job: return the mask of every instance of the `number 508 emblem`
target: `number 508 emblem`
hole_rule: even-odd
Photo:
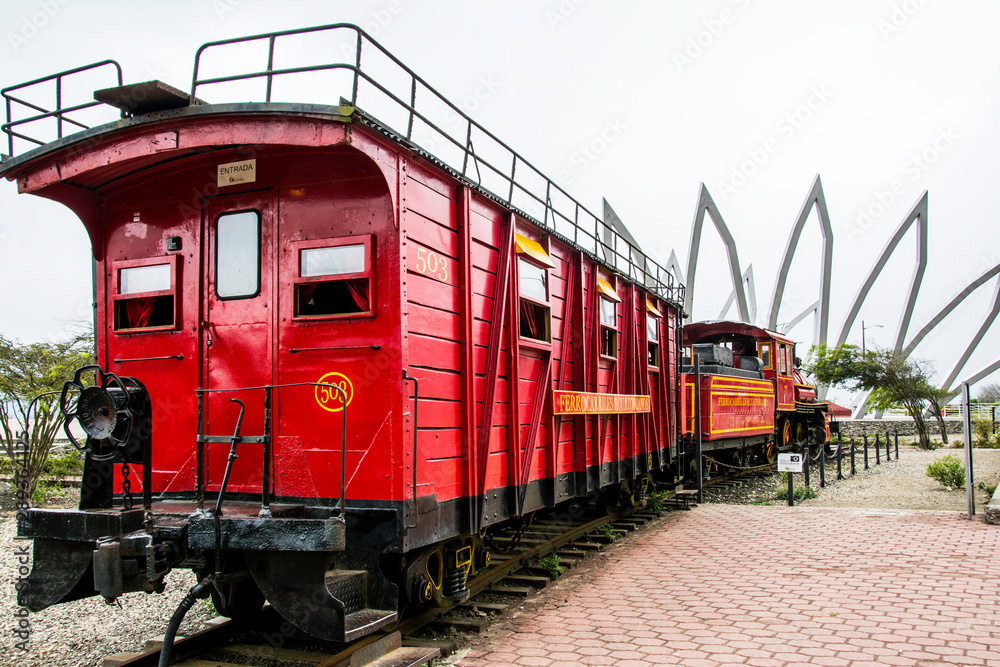
[[[315,397],[318,404],[327,411],[338,412],[344,409],[344,400],[340,392],[331,387],[323,386],[316,386],[315,391]],[[345,392],[347,406],[352,402],[354,390],[350,379],[344,374],[337,372],[330,372],[321,377],[317,382],[337,386]]]

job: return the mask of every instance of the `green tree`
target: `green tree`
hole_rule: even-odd
[[[24,461],[27,486],[27,499],[33,496],[55,438],[62,425],[57,395],[40,398],[28,416],[29,406],[34,398],[42,393],[60,390],[65,381],[72,378],[75,370],[81,366],[93,363],[93,339],[91,334],[82,334],[60,342],[42,342],[22,345],[0,334],[0,436],[5,452],[15,465],[15,471]],[[28,424],[27,441],[30,445],[26,460],[19,454],[15,457],[15,446],[22,441],[19,432],[25,428]]]
[[[983,403],[996,403],[1000,402],[1000,384],[996,383],[992,383],[980,387],[977,393],[976,400]]]
[[[947,427],[943,414],[944,409],[951,397],[948,389],[928,386],[928,397],[929,409],[933,412],[938,423],[943,444],[948,445]]]
[[[879,410],[894,405],[901,405],[914,421],[920,444],[923,449],[932,449],[923,412],[930,401],[939,400],[939,394],[930,380],[932,370],[929,365],[906,357],[890,349],[880,348],[869,349],[863,353],[859,346],[844,344],[833,348],[823,345],[812,347],[806,369],[819,383],[842,386],[851,389],[869,391],[869,404]]]

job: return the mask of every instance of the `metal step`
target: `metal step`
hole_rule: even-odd
[[[397,620],[397,612],[393,610],[362,609],[345,615],[344,620],[344,631],[345,641],[349,642],[372,633],[374,631]]]
[[[367,572],[363,570],[328,570],[325,576],[325,583],[331,595],[341,601],[344,605],[346,615],[366,608],[367,594],[366,590],[367,578]]]

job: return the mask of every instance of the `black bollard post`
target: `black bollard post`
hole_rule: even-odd
[[[876,433],[875,438],[874,446],[876,459],[876,465],[880,465],[881,461],[880,450],[880,437],[878,433]]]
[[[885,442],[886,446],[886,461],[889,462],[891,461],[891,455],[890,445],[891,445],[889,432],[887,428]]]
[[[837,456],[837,479],[838,481],[843,479],[842,470],[842,440],[838,435]]]
[[[851,439],[851,450],[850,454],[851,472],[852,477],[856,475],[856,469],[855,446],[855,441],[853,437]]]
[[[794,496],[793,477],[793,473],[790,471],[786,472],[788,483],[788,506],[790,507],[794,506]]]
[[[864,445],[864,469],[867,470],[869,469],[868,442],[867,434],[864,434],[863,447]]]
[[[898,428],[894,430],[895,452],[896,459],[898,462],[899,454],[899,447]]]
[[[820,465],[820,487],[825,489],[826,483],[825,477],[826,459],[826,448],[824,443],[820,443],[819,445],[820,457],[819,455]]]
[[[803,446],[804,482],[805,487],[808,489],[810,485],[810,449],[808,444],[804,442]]]

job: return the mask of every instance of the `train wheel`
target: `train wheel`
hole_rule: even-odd
[[[767,464],[772,464],[777,461],[778,445],[775,440],[771,440],[763,445],[763,457]]]
[[[787,418],[783,418],[779,426],[779,435],[780,433],[779,447],[783,449],[790,447],[793,443],[793,431],[791,419]]]
[[[803,443],[808,437],[808,428],[804,421],[798,419],[794,421],[793,430],[794,438],[793,442],[797,444]]]
[[[733,465],[740,468],[745,467],[749,464],[751,458],[749,450],[745,448],[740,448],[733,451],[732,458]]]
[[[604,514],[610,514],[614,512],[618,509],[621,499],[621,490],[619,485],[610,485],[599,492],[597,504],[597,509]]]
[[[481,546],[476,550],[475,563],[476,571],[488,569],[492,561],[492,553],[490,548],[486,546]]]

